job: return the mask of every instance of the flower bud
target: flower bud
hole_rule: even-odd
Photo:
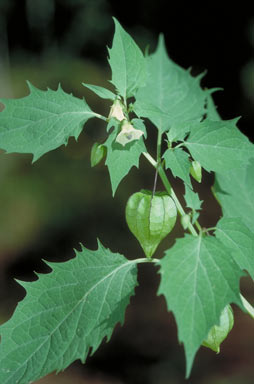
[[[186,230],[188,227],[190,223],[190,215],[186,214],[182,216],[181,219],[181,223],[184,230]]]
[[[110,112],[108,118],[108,119],[112,118],[116,118],[119,121],[121,121],[125,119],[125,117],[123,111],[123,106],[119,99],[116,99],[111,107]]]
[[[192,161],[192,164],[190,169],[190,173],[195,180],[200,183],[202,179],[202,168],[199,162],[197,161]]]

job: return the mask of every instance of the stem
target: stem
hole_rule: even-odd
[[[160,132],[158,132],[157,143],[157,164],[159,165],[161,161],[161,149],[162,133]]]
[[[197,228],[200,233],[202,231],[202,229],[198,221],[196,219],[196,222],[194,224]]]
[[[240,294],[240,297],[244,307],[250,316],[254,319],[254,309],[252,305],[248,302],[242,294]]]
[[[165,188],[168,193],[173,199],[176,205],[177,209],[181,216],[185,216],[185,212],[173,189],[168,179],[164,170],[161,166],[161,165],[158,166],[158,164],[152,157],[149,153],[145,152],[141,153],[144,155],[153,167],[158,168],[158,172]],[[194,236],[198,236],[198,234],[195,229],[191,222],[190,222],[188,226],[188,229],[190,233]]]
[[[157,163],[150,154],[146,152],[142,152],[143,155],[145,156],[152,166],[156,168],[157,167]]]
[[[152,195],[153,197],[156,191],[157,180],[158,172],[158,168],[156,168],[155,176],[154,181],[153,191]]]
[[[162,134],[163,133],[159,132],[157,138],[157,162],[155,176],[154,181],[153,192],[152,196],[154,196],[156,189],[157,181],[158,171],[161,161],[161,146]]]
[[[107,122],[108,120],[108,118],[107,118],[102,115],[96,113],[95,112],[93,116],[98,118],[102,120]]]
[[[159,259],[153,258],[142,258],[134,260],[136,263],[144,263],[148,262],[149,263],[151,262],[156,263],[160,261]]]

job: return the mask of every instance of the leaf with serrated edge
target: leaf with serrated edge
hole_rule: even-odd
[[[130,169],[134,166],[139,167],[139,159],[142,152],[146,152],[145,144],[144,144],[142,136],[140,139],[132,141],[124,146],[116,142],[115,140],[118,133],[118,129],[116,128],[109,134],[108,138],[104,144],[107,148],[107,156],[105,164],[107,165],[109,171],[112,189],[113,197],[119,184],[125,176],[129,173]]]
[[[176,64],[169,58],[167,54],[163,36],[160,35],[157,49],[154,54],[147,58],[148,78],[145,86],[139,89],[136,96],[136,101],[134,105],[134,110],[138,116],[149,118],[158,129],[162,131],[166,131],[175,123],[195,119],[200,119],[204,113],[205,109],[205,103],[206,93],[200,88],[200,80],[201,76],[195,78],[190,75],[190,72],[185,70]]]
[[[174,177],[178,177],[182,179],[191,189],[192,185],[190,179],[190,172],[189,174],[191,164],[189,160],[189,154],[184,151],[180,148],[173,149],[169,148],[170,149],[167,149],[163,155],[163,157],[165,160],[165,165],[167,169],[170,169],[174,176]]]
[[[9,153],[13,152],[24,153],[33,153],[33,163],[44,154],[62,145],[66,145],[70,136],[74,136],[76,140],[81,132],[84,124],[87,120],[98,115],[92,111],[85,101],[64,92],[60,87],[55,91],[49,89],[45,91],[40,90],[28,83],[30,91],[29,95],[23,98],[17,99],[1,99],[6,108],[0,113],[0,147]]]
[[[226,121],[216,121],[206,120],[200,123],[194,123],[191,129],[190,135],[184,144],[190,152],[194,160],[199,161],[202,167],[204,167],[208,172],[212,171],[222,173],[234,168],[239,168],[248,162],[250,158],[254,156],[254,145],[249,141],[247,137],[240,132],[236,126],[237,119]]]
[[[232,303],[237,303],[242,309],[242,304],[239,293],[239,282],[242,272],[231,256],[229,251],[219,240],[214,237],[194,237],[190,235],[186,235],[185,237],[177,240],[174,246],[165,252],[165,257],[157,263],[160,267],[161,281],[158,293],[164,295],[166,300],[168,310],[173,312],[177,322],[179,342],[183,342],[184,346],[187,364],[186,375],[188,377],[190,373],[194,358],[197,351],[213,325],[218,324],[221,313],[227,304]]]
[[[203,201],[200,200],[199,197],[198,193],[194,192],[193,190],[189,188],[189,186],[185,184],[185,192],[184,197],[186,204],[186,206],[194,210],[200,210]]]
[[[250,231],[246,225],[238,218],[223,218],[216,224],[216,237],[226,246],[232,250],[232,255],[235,261],[239,266],[240,268],[249,272],[250,276],[254,279],[254,233]]]
[[[252,159],[248,165],[243,168],[234,170],[223,174],[224,175],[216,174],[215,184],[213,188],[216,197],[221,205],[224,216],[229,218],[240,217],[244,224],[248,227],[250,231],[254,232],[254,205],[253,201],[254,197],[254,159]]]
[[[170,143],[171,142],[184,141],[185,138],[188,133],[190,132],[191,126],[193,124],[193,120],[189,121],[180,121],[173,124],[172,125],[167,133],[167,137]],[[195,121],[195,123],[199,123],[200,121],[200,119],[199,119]]]
[[[112,83],[116,88],[119,93],[125,100],[129,97],[133,96],[138,88],[144,85],[146,80],[146,63],[142,52],[130,35],[126,32],[114,17],[115,31],[112,47],[109,51],[109,62],[112,72]]]
[[[126,308],[137,284],[137,269],[135,260],[130,261],[118,253],[113,253],[99,243],[98,250],[92,251],[82,247],[81,251],[76,251],[76,257],[68,262],[58,263],[47,263],[54,271],[45,275],[40,275],[37,281],[30,283],[20,282],[27,292],[25,299],[19,303],[12,318],[0,328],[1,337],[0,352],[0,384],[26,384],[34,381],[47,374],[56,370],[61,371],[78,358],[85,361],[90,349],[95,352],[104,338],[110,339],[114,327],[119,322],[123,323]]]

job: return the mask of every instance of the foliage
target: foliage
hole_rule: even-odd
[[[91,166],[95,166],[104,159],[109,172],[113,195],[133,166],[139,167],[139,159],[142,154],[155,169],[154,191],[135,192],[129,199],[126,208],[126,220],[131,232],[135,235],[144,251],[146,257],[130,261],[121,255],[113,253],[99,243],[97,251],[89,250],[82,246],[81,251],[76,251],[76,257],[67,262],[50,264],[51,273],[38,276],[38,280],[32,283],[19,282],[26,290],[26,297],[17,307],[11,319],[1,327],[0,362],[0,381],[4,384],[31,382],[53,371],[63,370],[77,358],[84,362],[90,350],[94,354],[104,337],[110,338],[116,323],[123,323],[125,310],[137,284],[137,263],[151,262],[158,266],[161,279],[158,294],[164,296],[168,310],[173,312],[177,323],[179,341],[183,343],[186,357],[186,377],[190,375],[195,355],[202,344],[218,352],[222,342],[233,326],[233,313],[229,304],[234,303],[253,317],[253,308],[240,293],[239,282],[246,270],[254,280],[254,234],[253,230],[254,158],[254,146],[237,128],[237,119],[226,121],[220,119],[211,95],[214,90],[202,89],[200,82],[203,75],[195,77],[172,61],[167,54],[163,36],[159,37],[158,47],[154,53],[144,55],[131,37],[114,18],[115,32],[112,46],[109,50],[109,62],[112,72],[111,82],[115,88],[114,92],[102,87],[86,84],[82,84],[101,98],[111,100],[113,104],[107,117],[94,113],[85,101],[66,93],[62,89],[42,91],[29,84],[30,96],[15,100],[2,100],[6,108],[0,113],[0,146],[7,152],[29,153],[33,155],[33,162],[48,152],[62,145],[67,145],[69,137],[73,136],[77,139],[85,123],[92,118],[99,118],[105,122],[105,130],[108,135],[104,143],[94,143],[91,153]],[[222,208],[223,216],[214,228],[206,229],[201,227],[198,221],[202,203],[192,184],[192,179],[202,183],[202,170],[215,172],[215,182],[213,192]],[[185,232],[160,259],[152,258],[156,248],[174,227],[178,214]],[[156,159],[152,157],[145,143],[147,136],[146,119],[150,120],[157,130]],[[185,207],[183,207],[167,177],[169,171],[185,185]],[[166,191],[156,192],[157,175],[161,178]],[[167,149],[162,153],[162,141],[167,142]]]

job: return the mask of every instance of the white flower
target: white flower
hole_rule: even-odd
[[[116,142],[117,142],[124,146],[128,143],[132,141],[137,140],[144,134],[144,132],[140,130],[134,128],[131,123],[126,120],[124,120],[122,124],[120,133],[118,134],[116,138]]]
[[[116,118],[119,121],[121,121],[125,119],[125,117],[123,111],[123,106],[120,100],[116,99],[111,107],[110,112],[108,118],[108,119],[112,118]]]

